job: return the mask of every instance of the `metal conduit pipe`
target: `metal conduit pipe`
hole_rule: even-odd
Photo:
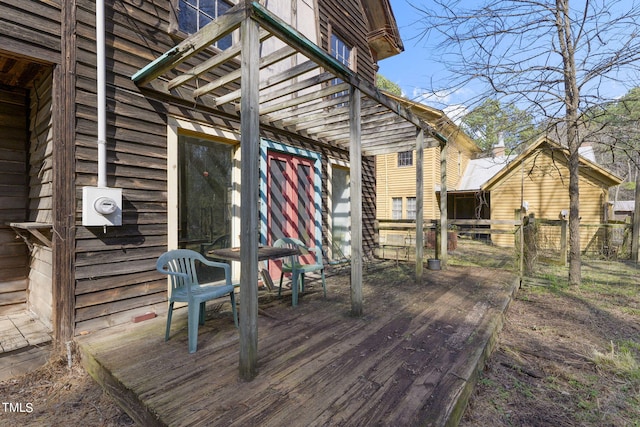
[[[98,187],[107,187],[106,172],[106,165],[107,161],[106,156],[106,72],[105,49],[105,25],[104,0],[96,0],[96,34],[97,72],[97,127],[98,135],[97,139],[98,149]]]

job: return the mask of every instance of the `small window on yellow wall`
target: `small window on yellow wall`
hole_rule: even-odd
[[[397,155],[397,166],[400,167],[404,167],[413,166],[413,151],[407,151],[403,152],[399,152]]]

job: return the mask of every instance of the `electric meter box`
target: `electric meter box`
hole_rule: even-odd
[[[83,195],[82,226],[118,226],[122,225],[122,188],[95,187],[83,187]]]

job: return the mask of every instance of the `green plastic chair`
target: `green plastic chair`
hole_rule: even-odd
[[[282,262],[279,288],[278,293],[279,297],[281,294],[284,273],[292,273],[292,306],[297,306],[298,302],[298,294],[304,292],[304,277],[305,273],[317,271],[321,272],[322,283],[324,295],[326,299],[326,285],[324,267],[322,255],[322,251],[320,247],[308,247],[300,240],[293,238],[285,237],[274,242],[274,247],[287,247],[300,250],[300,255],[296,255],[284,258]],[[314,254],[316,262],[313,264],[301,264],[300,257],[308,254]],[[300,278],[300,283],[298,286],[298,278]]]
[[[231,282],[230,266],[225,263],[209,261],[197,252],[186,249],[179,249],[166,252],[159,257],[156,265],[157,271],[170,276],[171,288],[165,338],[166,342],[169,338],[173,308],[175,302],[184,302],[188,304],[188,339],[189,353],[196,353],[197,347],[198,324],[204,324],[205,318],[205,305],[207,301],[229,296],[235,324],[238,328],[238,321],[235,300],[234,286]],[[225,280],[211,284],[200,285],[196,273],[196,261],[209,267],[225,269]]]

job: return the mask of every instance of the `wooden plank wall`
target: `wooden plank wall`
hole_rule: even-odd
[[[3,51],[12,52],[22,56],[26,55],[37,60],[55,64],[60,62],[60,49],[61,37],[60,26],[61,0],[32,1],[22,0],[3,0],[0,4],[0,45]]]
[[[25,221],[27,217],[28,196],[26,167],[27,163],[28,97],[28,91],[25,89],[0,86],[0,316],[26,309],[26,296],[29,253],[26,245],[6,223],[17,221]]]
[[[53,201],[52,169],[53,159],[52,96],[52,69],[34,84],[34,88],[30,91],[29,160],[29,221],[53,224],[53,219],[52,205]],[[28,294],[28,308],[39,317],[44,324],[52,329],[52,249],[36,239],[31,239],[34,246],[29,263],[30,264]],[[40,230],[48,234],[48,230]]]
[[[167,174],[166,170],[167,144],[166,106],[144,98],[129,77],[175,43],[167,34],[170,1],[150,2],[123,2],[109,3],[106,8],[107,71],[107,186],[123,188],[123,226],[106,228],[81,226],[81,204],[77,202],[76,219],[75,334],[130,322],[133,316],[149,312],[166,313],[166,279],[155,272],[155,260],[167,248]],[[95,1],[79,0],[77,12],[77,67],[76,188],[77,201],[81,200],[82,186],[97,186],[97,162]]]

